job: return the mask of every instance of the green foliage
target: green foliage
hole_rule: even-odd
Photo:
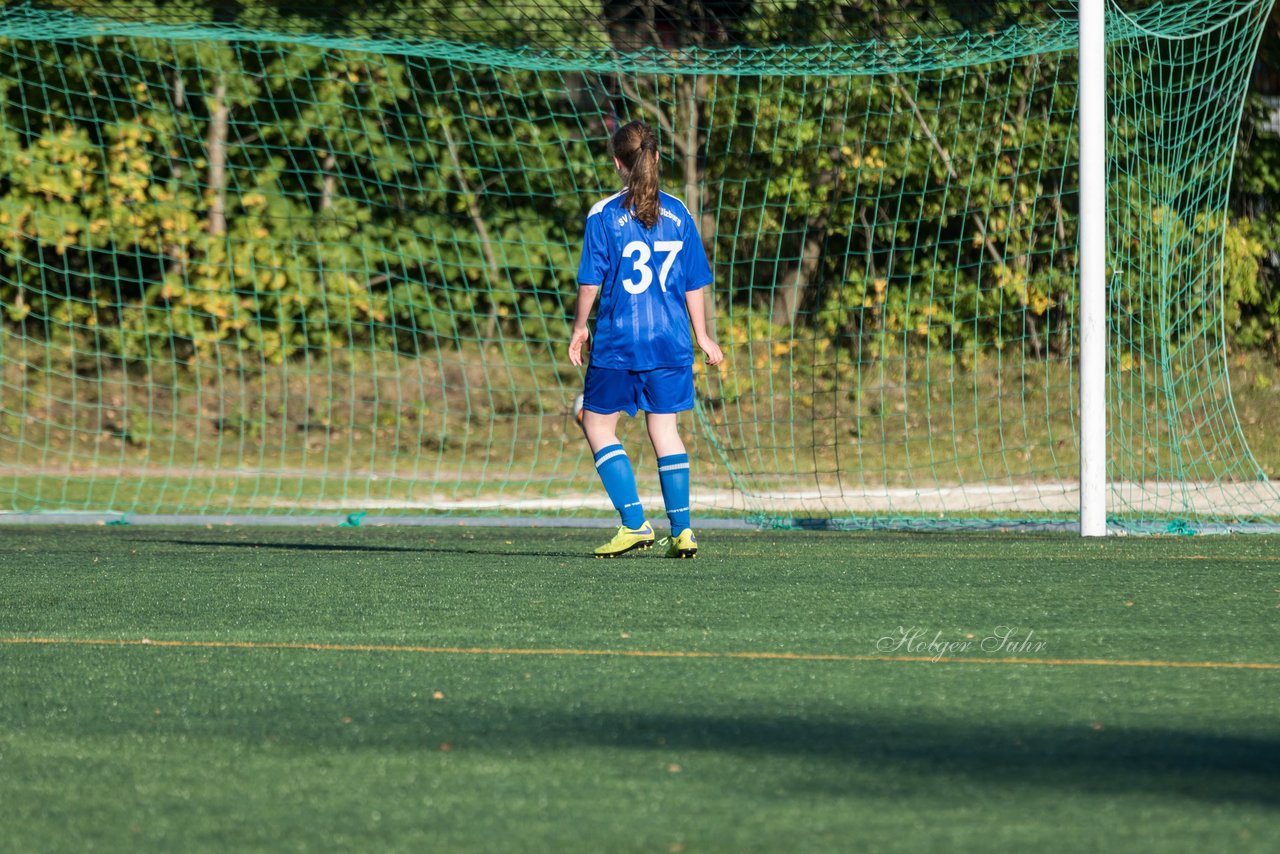
[[[1280,221],[1270,217],[1235,222],[1227,229],[1225,247],[1226,269],[1224,301],[1228,336],[1236,347],[1245,349],[1260,348],[1280,358],[1280,282],[1277,278],[1273,247],[1280,246]]]
[[[1242,252],[1254,260],[1254,275],[1229,276],[1226,303],[1228,333],[1235,346],[1242,348],[1262,348],[1280,359],[1280,255],[1276,252],[1280,244],[1280,134],[1262,130],[1269,119],[1269,109],[1260,96],[1254,94],[1247,100],[1233,179],[1233,209],[1238,218],[1227,241],[1228,258]],[[1280,59],[1280,43],[1273,36],[1262,41],[1263,59],[1274,65]]]
[[[604,151],[612,114],[649,118],[665,129],[669,186],[702,193],[703,229],[729,306],[846,347],[884,335],[957,354],[1018,344],[1039,357],[1070,352],[1075,285],[1074,66],[1071,57],[1033,54],[947,69],[840,76],[648,75],[629,83],[618,75],[528,70],[433,58],[388,44],[385,52],[331,49],[280,41],[219,40],[211,29],[206,40],[119,37],[2,43],[0,165],[11,178],[0,192],[0,309],[27,334],[135,360],[169,352],[190,363],[229,349],[276,364],[312,349],[391,348],[412,354],[468,341],[522,341],[543,348],[564,340],[584,208],[615,183]],[[1271,260],[1255,251],[1280,228],[1263,209],[1231,231],[1202,197],[1184,201],[1152,194],[1148,186],[1175,167],[1136,147],[1120,169],[1149,169],[1113,200],[1139,221],[1165,218],[1156,231],[1128,230],[1115,301],[1119,322],[1158,305],[1178,316],[1144,318],[1142,335],[1168,342],[1219,322],[1208,296],[1219,282],[1227,289],[1227,329],[1239,346],[1274,346],[1275,302]],[[1056,20],[1035,3],[911,5],[859,3],[763,3],[718,37],[750,43],[935,35]],[[368,29],[336,3],[246,5],[228,19],[219,3],[136,4],[129,17],[312,31],[327,26]],[[571,3],[540,6],[539,37],[571,45],[597,44],[602,24]],[[1255,198],[1280,194],[1280,148],[1258,144],[1236,182]],[[469,13],[465,3],[433,2],[365,10],[368,20],[403,13],[422,37],[435,34],[424,20],[457,21]],[[486,3],[469,24],[499,44],[520,36],[518,8]],[[1160,131],[1154,100],[1133,123],[1116,125],[1117,139],[1131,146]],[[1147,66],[1129,68],[1137,98],[1151,100],[1175,82],[1164,67],[1163,89],[1143,89]],[[677,145],[692,114],[699,164]],[[70,2],[63,8],[101,13],[100,3]]]
[[[571,173],[562,141],[524,120],[511,135],[512,116],[483,103],[485,90],[522,91],[547,85],[533,73],[455,74],[398,58],[285,46],[232,47],[211,42],[160,44],[103,38],[91,46],[38,42],[5,80],[11,111],[0,144],[0,164],[12,178],[0,201],[0,299],[8,318],[34,335],[94,337],[104,354],[138,358],[171,349],[182,358],[200,360],[226,344],[275,363],[305,349],[371,345],[415,348],[429,341],[508,334],[549,342],[564,337],[562,282],[571,263],[564,222],[531,209],[561,191],[554,176]],[[103,88],[101,69],[129,64],[172,69],[155,75],[120,72]],[[33,84],[61,61],[65,84],[53,91]],[[581,202],[568,193],[557,205],[566,218],[579,219]],[[218,130],[227,140],[220,153],[211,139]],[[542,168],[526,175],[530,159]]]

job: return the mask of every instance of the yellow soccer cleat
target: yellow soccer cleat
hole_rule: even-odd
[[[620,525],[614,537],[607,543],[595,549],[593,554],[598,558],[614,558],[636,549],[649,549],[654,545],[655,537],[652,526],[646,520],[640,527],[633,529]]]
[[[695,557],[698,550],[696,538],[691,529],[686,528],[677,535],[670,538],[667,554],[667,558],[675,558],[686,559]]]

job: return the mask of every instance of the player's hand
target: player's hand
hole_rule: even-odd
[[[581,328],[575,327],[572,334],[568,349],[568,353],[571,364],[580,367],[583,363],[583,348],[589,338],[589,332],[585,327]]]
[[[699,339],[697,343],[706,356],[706,363],[711,366],[719,365],[723,360],[724,356],[722,351],[718,344],[712,339],[708,337],[704,339]]]

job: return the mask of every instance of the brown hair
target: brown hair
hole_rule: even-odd
[[[655,156],[658,151],[658,139],[652,128],[640,121],[633,121],[620,128],[612,137],[611,146],[613,154],[621,164],[622,174],[627,186],[626,206],[635,218],[651,229],[657,222],[659,217],[659,163]]]

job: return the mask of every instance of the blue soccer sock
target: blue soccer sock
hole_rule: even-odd
[[[594,455],[596,467],[608,495],[620,515],[622,524],[629,528],[638,528],[645,522],[644,511],[639,499],[634,472],[625,450],[621,444],[614,444],[601,449]]]
[[[657,463],[666,512],[671,524],[672,534],[675,535],[690,527],[690,482],[689,459],[686,453],[658,457]]]

